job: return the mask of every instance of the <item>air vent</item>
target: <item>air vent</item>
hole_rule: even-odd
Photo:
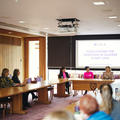
[[[10,17],[4,16],[0,16],[0,19],[12,19]]]
[[[106,9],[102,11],[107,13],[109,12],[112,12],[112,9]]]
[[[24,31],[31,34],[35,34],[43,36],[45,36],[45,33],[40,31],[38,31],[28,28],[15,25],[6,23],[4,22],[0,22],[1,27],[2,26],[11,28]]]
[[[12,28],[18,29],[26,31],[30,31],[30,29],[28,28],[15,25],[2,22],[0,22],[0,25]]]

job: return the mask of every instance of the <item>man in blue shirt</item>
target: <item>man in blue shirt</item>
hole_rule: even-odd
[[[104,112],[103,111],[99,111],[99,107],[98,103],[96,99],[90,95],[86,95],[80,98],[80,111],[82,115],[82,119],[91,120],[112,120],[112,118]]]

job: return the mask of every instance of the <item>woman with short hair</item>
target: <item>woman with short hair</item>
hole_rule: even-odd
[[[84,79],[94,79],[94,75],[93,72],[90,71],[90,67],[88,66],[85,67],[86,72],[84,72]],[[87,94],[87,90],[86,89],[84,95]]]
[[[88,66],[85,67],[86,72],[84,72],[84,79],[94,79],[94,75],[92,71],[90,71],[90,67]]]
[[[84,96],[80,98],[80,116],[81,120],[112,120],[112,118],[104,112],[103,111],[99,111],[99,107],[98,103],[96,99],[90,95],[84,95]]]

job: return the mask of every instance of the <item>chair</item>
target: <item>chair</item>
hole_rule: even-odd
[[[13,113],[13,108],[12,99],[10,98],[6,98],[8,97],[0,99],[0,110],[2,111],[2,115],[4,119],[5,117],[5,116],[8,106],[9,103],[10,105],[10,113]]]
[[[0,108],[0,115],[2,111],[2,117],[4,120],[5,116],[5,109],[4,108]]]
[[[47,90],[50,91],[50,102],[53,98],[54,94],[54,86],[47,87]],[[38,82],[41,82],[42,81],[42,77],[40,76],[39,76],[36,78],[34,79]]]
[[[54,86],[47,87],[47,90],[50,91],[50,102],[53,98],[54,94]]]

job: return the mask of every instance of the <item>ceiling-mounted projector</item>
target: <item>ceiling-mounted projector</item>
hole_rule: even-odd
[[[80,20],[76,18],[66,18],[62,19],[57,19],[58,23],[58,30],[61,32],[77,32],[77,28],[78,30]]]

